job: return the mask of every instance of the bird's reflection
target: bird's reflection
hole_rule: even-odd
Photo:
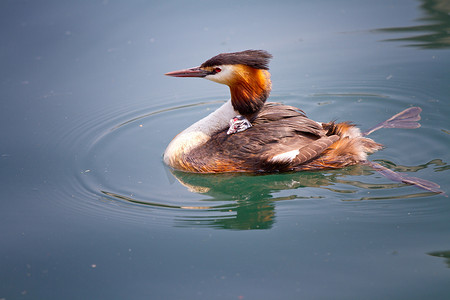
[[[184,226],[201,225],[205,226],[239,230],[258,229],[266,229],[271,228],[275,221],[275,201],[303,198],[296,195],[286,196],[275,196],[278,191],[287,190],[295,190],[304,187],[327,187],[333,185],[343,174],[339,172],[308,172],[284,174],[255,175],[245,174],[196,174],[177,171],[171,171],[176,179],[191,192],[201,193],[209,196],[215,201],[232,201],[233,205],[222,208],[215,207],[216,214],[205,218],[204,216],[199,218],[190,216],[185,218],[177,218],[178,226]],[[350,168],[347,173],[360,174],[364,171],[360,168]],[[226,215],[221,217],[217,215],[217,210]],[[304,198],[315,198],[314,196]]]
[[[376,184],[346,179],[347,177],[373,174],[375,171],[366,166],[357,165],[349,168],[328,171],[314,172],[303,172],[261,175],[239,174],[196,174],[177,171],[171,171],[175,178],[191,192],[200,193],[210,196],[215,201],[233,201],[234,205],[221,208],[215,207],[223,213],[227,213],[226,217],[211,216],[198,218],[194,217],[182,218],[178,220],[180,226],[204,225],[210,227],[217,227],[231,229],[266,229],[271,227],[275,221],[275,205],[276,201],[302,198],[307,199],[319,198],[322,196],[302,196],[297,194],[299,189],[306,187],[326,189],[336,193],[352,195],[357,189],[335,187],[344,185],[361,189],[390,189],[406,185],[402,183],[391,182],[382,184]],[[440,169],[448,169],[447,164],[438,159],[422,165],[414,166],[400,166],[388,161],[379,161],[379,163],[398,171],[416,172],[429,166],[433,165]],[[358,198],[349,200],[359,200],[398,199],[430,195],[434,194],[417,189],[414,194],[399,195],[391,196]],[[276,196],[278,191],[295,190],[290,196]]]
[[[365,165],[356,165],[348,168],[316,172],[296,172],[292,173],[260,174],[233,173],[225,174],[196,174],[170,170],[169,176],[175,179],[189,191],[207,197],[198,201],[198,205],[191,206],[179,200],[178,204],[170,203],[154,202],[147,199],[137,199],[109,191],[101,191],[107,199],[124,203],[130,203],[145,207],[168,209],[173,212],[175,222],[177,227],[205,227],[238,230],[261,229],[267,229],[272,227],[276,219],[275,209],[277,201],[300,199],[316,199],[333,195],[339,195],[339,199],[347,201],[401,199],[433,195],[435,194],[418,188],[412,189],[413,193],[400,194],[396,193],[384,193],[368,197],[364,191],[386,190],[400,188],[407,184],[394,182],[378,183],[372,183],[364,182],[364,177],[377,172]],[[432,166],[436,172],[448,170],[450,166],[438,158],[425,164],[414,166],[402,166],[386,160],[377,162],[397,172],[415,172]],[[326,190],[326,192],[315,192],[307,188],[315,188]],[[355,176],[358,180],[352,180],[351,176]]]

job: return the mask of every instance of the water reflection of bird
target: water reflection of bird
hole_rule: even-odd
[[[271,89],[271,83],[268,62],[272,56],[264,50],[247,50],[240,52],[219,54],[206,61],[198,67],[165,73],[169,76],[180,77],[198,77],[228,85],[232,98],[214,112],[190,126],[175,137],[168,146],[164,154],[164,161],[171,167],[177,170],[200,173],[243,172],[273,172],[330,169],[340,168],[361,163],[367,163],[367,154],[380,149],[381,145],[366,137],[366,135],[380,128],[416,128],[420,126],[417,122],[420,118],[421,108],[409,108],[363,134],[359,129],[349,122],[337,123],[332,122],[320,123],[307,118],[304,112],[294,107],[275,103],[265,103]]]

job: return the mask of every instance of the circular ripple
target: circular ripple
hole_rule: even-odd
[[[208,101],[200,99],[193,103],[179,102],[169,106],[153,106],[146,109],[134,109],[130,107],[107,110],[82,117],[69,131],[62,129],[55,135],[61,136],[57,148],[70,159],[72,168],[59,178],[59,193],[71,196],[70,206],[77,210],[103,216],[143,222],[174,223],[178,226],[201,226],[235,228],[267,228],[274,221],[276,201],[299,199],[337,199],[346,201],[411,198],[430,195],[430,193],[402,184],[391,182],[367,167],[357,166],[340,170],[266,175],[218,174],[214,175],[190,174],[170,170],[162,163],[162,154],[167,144],[181,130],[220,106],[224,101]],[[407,107],[407,96],[397,96],[399,91],[391,90],[389,94],[358,92],[367,88],[355,86],[350,92],[337,89],[333,93],[329,91],[312,95],[299,95],[294,93],[276,94],[270,100],[302,107],[301,103],[307,103],[305,111],[314,118],[320,112],[320,116],[327,116],[339,107],[349,108],[356,104],[355,111],[370,109],[380,112],[384,110],[383,103],[395,103],[394,107],[389,109],[395,112]],[[395,162],[403,154],[389,151],[386,158],[382,150],[375,158],[381,158]],[[427,162],[423,163],[424,168],[404,167],[417,171],[430,167],[441,168],[447,166],[442,160],[440,166]],[[389,117],[385,112],[377,120]],[[167,103],[161,99],[157,103]],[[393,168],[403,168],[394,164]],[[409,137],[414,131],[408,131]]]

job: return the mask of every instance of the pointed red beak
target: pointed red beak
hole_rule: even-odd
[[[168,76],[179,77],[204,77],[208,75],[210,73],[209,72],[199,67],[195,67],[193,68],[187,69],[169,72],[164,74]]]

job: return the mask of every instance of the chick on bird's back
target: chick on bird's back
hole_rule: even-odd
[[[359,129],[348,123],[335,124],[331,123],[322,124],[307,118],[302,110],[289,106],[266,102],[271,90],[271,83],[268,65],[271,55],[264,50],[247,50],[240,52],[219,54],[204,62],[199,67],[166,73],[167,76],[182,77],[200,77],[230,86],[231,99],[216,111],[179,134],[171,143],[165,153],[164,159],[167,164],[176,169],[193,172],[209,173],[222,172],[263,172],[305,170],[343,167],[366,159],[366,154],[377,150],[382,146],[360,135]]]

